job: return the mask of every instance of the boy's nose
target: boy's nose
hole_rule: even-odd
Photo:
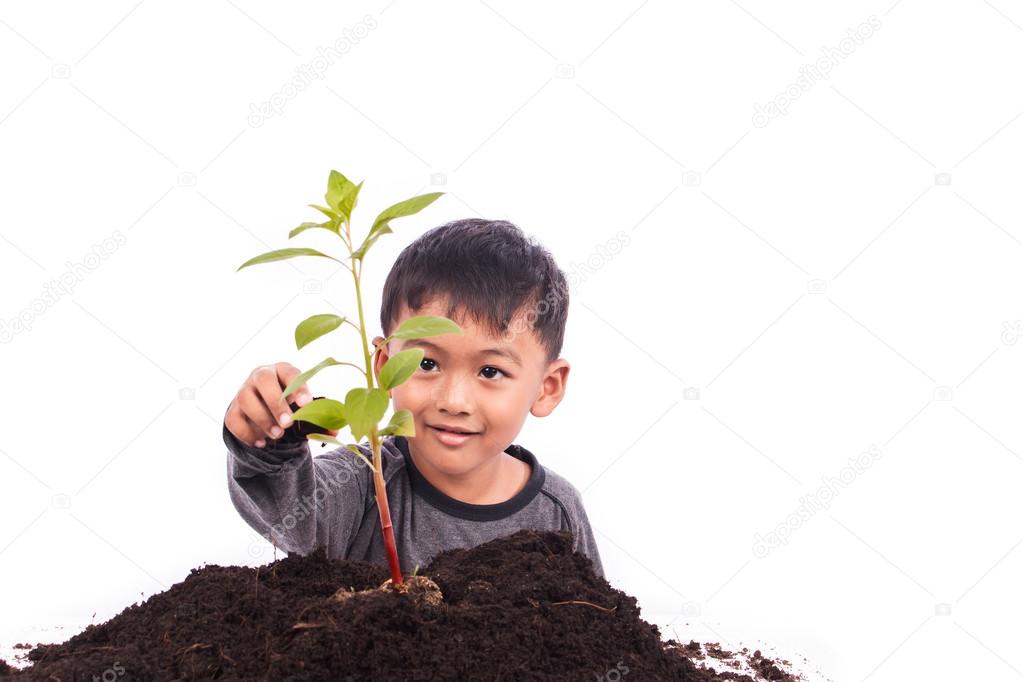
[[[470,393],[464,382],[457,379],[445,381],[441,383],[433,397],[435,406],[439,412],[455,415],[460,414],[468,414],[472,412],[472,401]]]

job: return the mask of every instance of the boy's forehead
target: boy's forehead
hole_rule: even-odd
[[[438,347],[456,348],[461,351],[474,352],[491,349],[509,351],[520,359],[523,364],[533,363],[538,354],[544,353],[531,327],[522,320],[515,320],[509,327],[506,334],[493,335],[487,327],[476,324],[472,317],[457,309],[450,317],[462,328],[462,334],[445,334],[427,338],[418,343],[414,340],[404,342],[404,346],[419,345]],[[448,317],[447,302],[439,302],[432,301],[413,312],[403,305],[395,328],[410,317],[425,315]]]

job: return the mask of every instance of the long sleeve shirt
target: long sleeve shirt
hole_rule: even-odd
[[[387,565],[371,469],[349,449],[341,447],[312,456],[308,440],[295,429],[300,422],[290,427],[282,438],[259,448],[241,442],[223,425],[223,436],[227,449],[227,475],[230,498],[240,515],[256,532],[286,552],[304,555],[323,545],[329,557]],[[578,490],[564,478],[539,463],[532,452],[513,443],[504,451],[529,465],[532,472],[524,488],[503,503],[481,505],[471,504],[450,497],[431,484],[418,470],[409,453],[407,438],[387,435],[382,440],[382,468],[393,531],[402,571],[409,574],[417,566],[425,566],[436,553],[453,548],[468,548],[524,529],[572,531],[575,550],[589,557],[597,575],[604,576],[597,546]],[[374,458],[368,441],[356,445],[370,462]]]

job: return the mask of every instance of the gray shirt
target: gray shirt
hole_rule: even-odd
[[[387,565],[372,475],[367,463],[343,446],[312,456],[309,442],[291,426],[280,439],[261,449],[241,442],[223,425],[223,437],[228,449],[227,466],[229,496],[240,515],[255,531],[284,551],[304,555],[323,544],[330,558],[358,560]],[[388,435],[382,439],[382,465],[392,525],[402,571],[407,574],[428,563],[435,554],[448,549],[471,547],[524,529],[572,531],[575,551],[590,557],[597,575],[603,576],[603,567],[579,491],[564,478],[540,464],[530,451],[513,443],[504,451],[530,465],[532,473],[524,488],[505,502],[485,505],[469,504],[446,495],[425,479],[410,457],[406,437]],[[372,462],[372,451],[367,441],[356,446]]]

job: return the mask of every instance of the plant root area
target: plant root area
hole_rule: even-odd
[[[193,569],[184,580],[59,644],[38,644],[28,653],[29,667],[19,671],[0,660],[1,679],[58,681],[193,680],[688,680],[792,681],[798,679],[779,667],[785,663],[743,653],[714,651],[712,657],[745,656],[754,675],[730,671],[716,672],[704,664],[707,655],[696,642],[663,641],[658,628],[642,620],[636,600],[595,575],[589,558],[572,551],[572,535],[567,531],[522,531],[475,547],[443,552],[415,576],[393,587],[386,567],[363,562],[327,559],[322,548],[306,556],[292,555],[256,568],[210,565]]]

